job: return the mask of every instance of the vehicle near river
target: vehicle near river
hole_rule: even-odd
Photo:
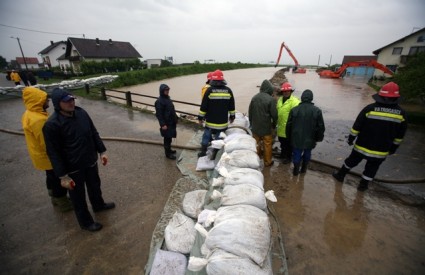
[[[382,71],[387,74],[391,75],[391,77],[394,73],[389,69],[382,64],[374,60],[364,60],[362,61],[357,61],[345,63],[337,70],[336,71],[328,70],[323,70],[319,72],[318,73],[321,78],[339,78],[344,76],[345,72],[348,67],[373,67]]]

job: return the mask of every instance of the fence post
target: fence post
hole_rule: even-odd
[[[86,83],[85,86],[86,94],[89,94],[90,92],[90,88],[89,84]]]
[[[126,97],[126,103],[128,107],[132,107],[132,104],[131,93],[132,92],[128,91],[125,93]]]
[[[101,87],[101,99],[106,100],[107,100],[106,93],[106,91],[104,87]]]

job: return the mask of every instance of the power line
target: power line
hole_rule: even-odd
[[[7,25],[3,24],[0,23],[0,27],[1,26],[12,28],[28,31],[42,33],[50,34],[61,35],[79,35],[84,36],[84,34],[77,34],[61,33],[51,32],[35,30],[23,28],[12,26]]]

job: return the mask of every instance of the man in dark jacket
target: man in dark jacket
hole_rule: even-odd
[[[210,86],[203,97],[198,117],[199,124],[202,125],[205,119],[205,127],[201,143],[201,152],[198,153],[198,158],[206,155],[207,148],[213,137],[217,139],[220,133],[228,128],[229,120],[231,124],[235,118],[235,103],[233,94],[231,89],[227,87],[227,83],[221,70],[217,70],[212,73]],[[215,158],[215,154],[210,158]]]
[[[268,80],[264,80],[261,85],[260,90],[251,100],[249,107],[248,115],[253,135],[257,143],[257,154],[264,159],[264,165],[267,167],[273,165],[272,154],[273,136],[272,131],[276,126],[278,116],[276,106],[276,101],[273,97],[274,87]]]
[[[160,127],[160,132],[163,139],[164,148],[165,152],[165,156],[170,159],[176,159],[175,155],[176,151],[171,149],[172,138],[176,138],[177,134],[176,127],[178,118],[175,111],[174,105],[172,101],[169,96],[169,86],[165,84],[161,84],[159,88],[159,92],[160,96],[155,103],[156,116],[158,120]]]
[[[389,82],[382,87],[379,93],[373,95],[375,102],[364,107],[357,117],[352,127],[347,143],[354,146],[353,150],[340,169],[333,173],[333,177],[342,183],[348,171],[359,164],[361,160],[366,159],[366,163],[360,183],[357,188],[360,192],[368,189],[369,182],[373,180],[380,166],[387,156],[395,153],[405,135],[407,128],[407,120],[405,112],[398,104],[399,96],[399,86],[393,82]]]
[[[90,231],[97,231],[101,229],[102,225],[94,221],[88,209],[85,194],[86,186],[89,199],[94,212],[97,212],[114,208],[114,203],[105,203],[101,191],[101,181],[98,172],[97,160],[99,153],[103,165],[107,165],[106,149],[90,117],[85,110],[79,107],[75,106],[75,97],[66,90],[57,88],[53,90],[51,97],[55,112],[48,119],[43,128],[43,132],[48,156],[52,164],[55,174],[61,178],[61,185],[69,189],[70,196],[78,222],[82,229]]]
[[[311,155],[312,149],[316,147],[316,142],[322,141],[324,137],[325,127],[321,110],[312,103],[313,97],[313,92],[307,89],[302,94],[301,99],[301,103],[297,106],[291,109],[286,127],[286,133],[290,134],[291,145],[293,149],[293,175],[298,175],[300,172],[305,173],[307,169],[309,161],[311,160]]]

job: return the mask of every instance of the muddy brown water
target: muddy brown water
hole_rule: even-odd
[[[73,213],[60,213],[49,204],[43,183],[44,175],[33,169],[27,155],[23,138],[0,133],[0,183],[0,274],[141,274],[148,259],[150,240],[157,221],[173,185],[181,176],[174,163],[164,159],[162,147],[152,145],[126,144],[110,141],[106,142],[110,158],[110,165],[100,168],[105,199],[116,201],[117,209],[94,216],[105,225],[102,231],[93,234],[79,230]],[[348,176],[345,184],[335,183],[330,174],[332,170],[314,166],[303,176],[292,177],[290,165],[277,162],[272,167],[264,169],[266,190],[274,190],[278,200],[273,206],[281,225],[284,245],[290,274],[425,274],[425,213],[422,207],[413,206],[374,185],[366,193],[357,193],[356,186],[359,179],[355,176]],[[325,141],[319,144],[313,152],[313,158],[339,166],[350,151],[344,139],[356,115],[364,105],[370,103],[373,92],[362,78],[334,79],[320,79],[313,71],[303,75],[293,75],[287,72],[287,77],[296,89],[295,95],[299,97],[304,89],[311,89],[315,95],[315,104],[323,109],[326,125]],[[91,115],[102,136],[114,136],[160,140],[154,117],[102,102],[77,99],[77,105],[83,106]],[[400,179],[425,177],[423,142],[425,136],[422,131],[409,129],[406,145],[402,145],[396,155],[384,163],[377,176]],[[224,71],[225,78],[235,94],[237,111],[246,113],[250,99],[258,90],[262,80],[272,78],[276,68]],[[130,90],[157,96],[159,83],[168,83],[172,99],[199,103],[201,88],[207,76],[201,74],[124,88]],[[21,103],[16,101],[2,101],[0,111],[0,127],[20,131]],[[178,144],[184,144],[191,136],[194,130],[179,124]],[[191,112],[197,112],[197,108],[187,108]]]

